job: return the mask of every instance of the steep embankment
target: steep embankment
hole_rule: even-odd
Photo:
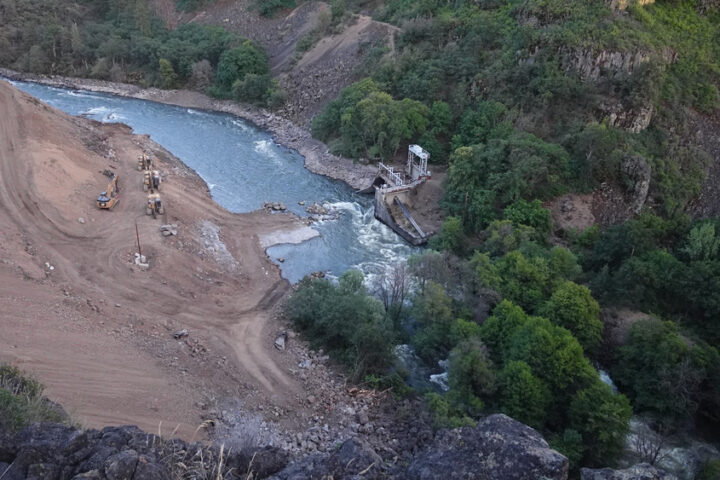
[[[259,43],[267,51],[272,72],[287,93],[287,100],[280,113],[306,127],[314,116],[330,101],[336,98],[343,88],[366,75],[367,71],[361,71],[362,64],[370,50],[376,47],[394,46],[394,38],[399,29],[395,26],[373,20],[366,15],[354,15],[330,31],[326,28],[330,15],[330,8],[325,2],[304,2],[288,13],[270,18],[262,17],[252,6],[252,0],[236,0],[227,2],[216,2],[197,12],[180,16],[182,21],[221,26]],[[297,52],[298,42],[316,29],[322,30],[320,39],[305,52]],[[166,20],[179,17],[165,15]]]
[[[161,422],[168,431],[180,423],[180,434],[188,438],[200,423],[201,407],[212,406],[220,397],[233,395],[250,404],[291,405],[301,387],[287,374],[286,361],[271,345],[275,332],[269,311],[288,288],[260,246],[264,235],[306,227],[291,215],[271,215],[261,211],[243,215],[231,214],[213,203],[202,179],[146,137],[131,135],[127,126],[105,125],[65,115],[0,81],[0,332],[0,359],[35,373],[47,387],[48,395],[64,404],[70,413],[89,427],[117,423],[133,423],[155,432]],[[136,170],[136,158],[144,151],[152,154],[165,181],[160,188],[167,212],[157,220],[143,214],[146,196],[141,187],[142,174]],[[105,168],[119,174],[120,201],[112,211],[97,210],[94,199],[108,185]],[[137,223],[143,253],[151,266],[146,269],[133,265]],[[167,223],[178,224],[178,236],[163,237],[159,227]],[[171,333],[186,327],[190,336],[176,341]]]

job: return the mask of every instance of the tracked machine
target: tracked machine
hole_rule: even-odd
[[[96,204],[98,208],[103,209],[112,209],[119,200],[119,196],[118,175],[111,172],[111,180],[108,185],[107,190],[103,192],[98,196]]]
[[[148,195],[147,199],[146,214],[151,215],[155,218],[159,215],[164,215],[164,207],[159,193],[152,191]]]
[[[156,170],[144,170],[143,191],[150,191],[159,190],[159,186],[161,182],[160,172]]]
[[[151,169],[152,165],[152,161],[151,157],[145,154],[141,154],[138,159],[138,163],[137,167],[138,171],[149,170]]]

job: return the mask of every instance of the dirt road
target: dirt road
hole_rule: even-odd
[[[201,412],[223,396],[238,396],[248,402],[271,403],[285,408],[294,406],[301,388],[288,373],[287,359],[271,345],[277,328],[269,312],[290,288],[266,256],[259,239],[305,227],[293,215],[261,212],[239,215],[229,213],[211,201],[206,185],[187,167],[144,136],[133,136],[125,125],[106,125],[65,115],[0,81],[0,359],[35,373],[46,386],[48,394],[88,427],[131,422],[147,430],[169,432],[180,424],[180,435],[189,439],[201,421]],[[162,219],[145,216],[141,173],[135,168],[138,155],[144,151],[152,154],[164,179],[160,191],[167,210]],[[110,212],[95,208],[95,197],[107,187],[108,179],[100,173],[107,168],[119,174],[121,202]],[[137,222],[143,254],[149,258],[150,268],[144,269],[133,264]],[[178,236],[162,237],[159,226],[166,223],[178,224]],[[176,341],[171,333],[186,327],[190,336]]]

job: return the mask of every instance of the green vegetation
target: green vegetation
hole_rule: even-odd
[[[0,365],[0,428],[12,433],[16,432],[32,423],[45,421],[50,422],[63,422],[67,420],[65,415],[43,397],[43,386],[36,380],[20,372],[17,368],[6,365]]]
[[[415,331],[408,338],[428,365],[450,357],[451,392],[427,397],[441,424],[461,425],[483,412],[502,410],[544,431],[573,462],[591,464],[616,456],[631,410],[627,400],[598,381],[588,358],[604,360],[635,409],[670,430],[698,417],[717,425],[720,330],[720,225],[716,219],[691,222],[683,212],[699,193],[709,158],[693,141],[692,123],[701,114],[718,114],[720,77],[720,9],[691,0],[659,1],[642,7],[631,2],[626,12],[612,12],[608,2],[557,1],[430,1],[386,0],[375,9],[374,17],[403,27],[394,53],[375,62],[365,78],[345,89],[313,122],[313,134],[343,154],[388,160],[411,140],[427,146],[434,162],[448,164],[443,205],[448,217],[430,246],[448,253],[426,254],[410,263],[421,287],[407,316]],[[650,195],[644,213],[631,221],[603,229],[595,227],[566,239],[572,248],[550,248],[550,215],[541,202],[567,192],[590,192],[604,181],[631,195],[635,184],[629,161],[650,166]],[[393,137],[392,148],[372,131],[360,131],[357,112],[369,97],[382,98],[385,105],[412,102],[418,126]],[[604,343],[600,307],[627,307],[653,313],[659,319],[633,325],[623,346]],[[391,123],[403,121],[404,109],[386,109]],[[642,112],[651,112],[650,123],[641,123]],[[598,59],[613,56],[614,63]]]
[[[296,6],[296,0],[254,0],[252,8],[257,10],[261,15],[266,16],[270,16],[274,15],[278,11],[284,9],[290,9]]]
[[[326,279],[315,279],[307,278],[301,281],[296,292],[288,302],[286,310],[288,316],[299,330],[304,333],[314,346],[324,348],[352,370],[356,380],[375,373],[384,373],[391,359],[392,336],[391,325],[387,320],[382,303],[366,293],[362,274],[355,270],[349,270],[341,276],[337,285]]]
[[[191,87],[222,97],[274,106],[281,102],[283,95],[276,83],[271,81],[265,53],[252,43],[219,27],[206,26],[193,23],[183,25],[173,30],[166,28],[160,19],[154,16],[145,0],[117,3],[104,0],[82,0],[76,3],[59,2],[52,0],[32,0],[26,1],[4,0],[0,5],[0,65],[23,71],[97,78],[165,88]],[[179,5],[196,9],[198,2],[186,1]]]

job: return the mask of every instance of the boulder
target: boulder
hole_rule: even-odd
[[[457,479],[488,479],[519,480],[544,478],[550,480],[567,480],[569,464],[567,458],[552,449],[539,433],[533,429],[502,414],[495,414],[482,419],[475,428],[468,427],[441,432],[430,447],[416,455],[402,478],[424,480],[442,478],[446,480]]]
[[[124,450],[108,458],[104,464],[104,473],[108,480],[131,480],[133,479],[138,462],[138,453],[134,450]]]
[[[236,472],[242,472],[245,474],[252,472],[252,478],[264,478],[280,471],[287,466],[289,458],[288,453],[280,448],[267,446],[244,449],[236,453],[229,456],[226,464]]]
[[[133,480],[172,480],[166,469],[149,460],[145,457],[141,456],[138,461],[134,474]]]
[[[591,469],[585,468],[581,469],[581,480],[676,480],[676,477],[656,468],[648,463],[641,463],[622,470],[614,470],[609,468],[599,469]]]
[[[329,478],[351,478],[356,475],[366,479],[381,478],[385,478],[383,471],[384,464],[382,459],[372,448],[368,443],[357,438],[353,438],[346,441],[334,452],[330,455],[327,464]]]

